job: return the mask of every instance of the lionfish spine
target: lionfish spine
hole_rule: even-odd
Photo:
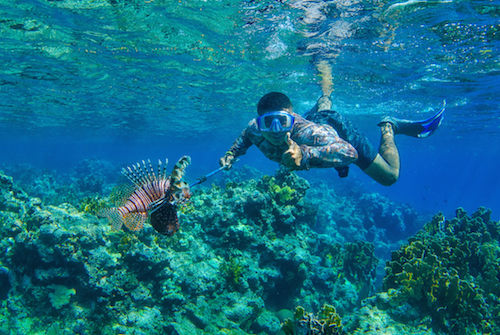
[[[143,165],[142,169],[144,178],[145,180],[150,182],[153,181],[153,177],[151,174],[152,169],[151,164],[149,158],[148,161],[149,167],[143,159],[142,161]]]
[[[128,198],[124,205],[121,207],[120,214],[124,215],[133,212],[147,212],[152,203],[164,197],[170,185],[170,180],[166,175],[166,166],[169,160],[165,160],[165,165],[160,160],[157,168],[158,172],[157,175],[149,159],[146,161],[142,160],[142,164],[138,163],[132,165],[126,168],[122,169],[122,174],[126,176],[136,187],[133,193]]]
[[[133,170],[130,166],[125,169],[124,167],[122,170],[122,174],[123,174],[135,185],[140,187],[141,183],[140,178],[140,176],[136,174],[135,170],[135,166],[133,164],[132,167],[134,167],[134,169]]]
[[[148,182],[147,175],[147,171],[144,170],[139,162],[136,166],[136,170],[140,177],[141,183],[142,184],[144,184]],[[145,163],[143,159],[143,163],[145,167]]]
[[[136,189],[130,196],[122,207],[125,211],[132,212],[146,212],[149,210],[149,206],[154,202],[164,197],[169,184],[168,180],[164,179],[158,182],[150,183],[146,184],[141,187]]]

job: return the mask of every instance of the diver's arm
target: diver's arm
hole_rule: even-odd
[[[298,144],[302,157],[296,169],[308,169],[311,167],[318,167],[322,168],[346,166],[351,163],[357,160],[358,154],[356,150],[351,144],[340,138],[335,130],[331,126],[314,124],[315,123],[308,123],[298,124],[296,130],[292,135],[292,140]]]
[[[221,166],[225,166],[230,169],[236,158],[240,156],[245,154],[249,147],[253,144],[249,136],[249,128],[244,129],[240,136],[235,140],[233,144],[230,148],[220,160],[219,162]]]
[[[338,137],[331,143],[326,145],[315,145],[317,146],[303,145],[299,146],[302,154],[302,158],[299,169],[308,169],[311,167],[337,167],[346,166],[356,161],[358,157],[358,154],[356,150],[352,145]]]
[[[251,147],[253,143],[252,142],[249,135],[249,129],[247,126],[242,132],[240,136],[236,139],[231,147],[228,151],[227,153],[231,153],[235,158],[245,154],[247,150]]]

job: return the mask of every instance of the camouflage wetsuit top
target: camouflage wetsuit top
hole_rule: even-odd
[[[299,145],[302,155],[301,165],[294,169],[301,170],[312,168],[326,168],[346,166],[356,161],[358,157],[356,149],[350,144],[339,137],[335,129],[329,125],[325,124],[319,124],[309,121],[297,114],[291,113],[295,118],[295,122],[291,131],[291,139]],[[286,141],[279,145],[275,145],[266,140],[258,129],[256,119],[252,119],[242,133],[235,141],[229,151],[236,157],[243,155],[252,144],[256,145],[266,157],[276,162],[281,163],[282,156],[288,148]]]

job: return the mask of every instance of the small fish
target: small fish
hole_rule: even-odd
[[[120,229],[123,224],[129,229],[133,231],[141,230],[148,219],[155,230],[161,234],[171,236],[179,229],[179,225],[177,213],[177,206],[187,201],[190,197],[189,186],[182,180],[185,168],[190,164],[191,160],[189,156],[182,156],[175,165],[170,176],[166,176],[166,167],[168,160],[163,163],[159,161],[156,174],[150,161],[139,163],[122,169],[122,174],[126,176],[134,185],[133,190],[124,197],[119,206],[103,210],[100,215],[108,218],[114,228]]]

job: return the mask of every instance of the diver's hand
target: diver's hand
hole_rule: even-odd
[[[297,169],[300,165],[302,158],[302,153],[300,149],[299,145],[290,138],[290,134],[288,131],[286,139],[288,146],[288,150],[283,153],[281,161],[283,165],[289,168],[293,169]]]
[[[235,160],[235,156],[228,152],[219,160],[220,166],[225,167],[225,169],[230,169],[232,166]]]

